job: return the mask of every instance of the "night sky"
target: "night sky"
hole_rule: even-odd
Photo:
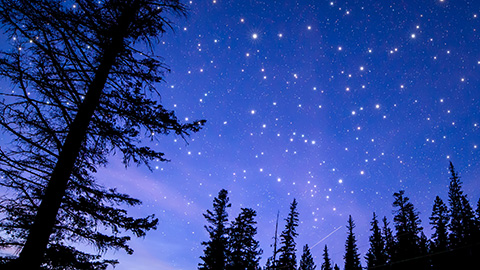
[[[429,220],[435,196],[439,195],[446,203],[449,182],[448,163],[450,159],[458,170],[471,203],[476,204],[480,194],[480,1],[448,0],[360,1],[324,1],[302,0],[293,1],[255,0],[233,1],[221,0],[195,1],[186,2],[189,9],[188,19],[177,18],[175,29],[162,37],[156,49],[172,71],[158,88],[162,94],[162,103],[184,121],[207,119],[205,129],[184,140],[180,137],[159,135],[158,148],[172,161],[153,163],[153,173],[142,167],[123,168],[119,157],[112,156],[110,165],[98,174],[98,181],[143,200],[143,206],[130,210],[133,215],[156,214],[160,220],[158,229],[131,243],[135,252],[131,257],[120,251],[107,253],[107,258],[118,258],[120,262],[116,269],[196,269],[203,251],[202,241],[208,240],[203,213],[212,207],[213,199],[223,187],[228,190],[232,205],[228,212],[231,221],[243,206],[257,210],[258,239],[264,252],[261,265],[271,256],[276,214],[280,213],[279,229],[283,230],[290,203],[297,198],[300,222],[296,241],[299,258],[304,244],[310,244],[318,269],[322,262],[323,247],[327,244],[333,261],[342,268],[348,215],[352,215],[357,226],[355,231],[364,267],[372,212],[392,222],[393,193],[403,189],[420,213],[426,236],[431,236]]]

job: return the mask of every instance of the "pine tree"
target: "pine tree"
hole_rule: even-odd
[[[474,222],[474,215],[471,207],[465,194],[463,194],[462,183],[451,161],[450,163],[449,169],[451,174],[450,180],[449,193],[448,192],[450,208],[449,210],[450,218],[450,222],[449,226],[450,232],[449,236],[450,246],[453,249],[470,244],[472,239],[472,233],[475,229]]]
[[[396,232],[397,247],[395,257],[395,261],[402,261],[402,260],[415,258],[421,254],[420,241],[420,235],[423,229],[421,226],[421,221],[419,217],[419,214],[415,209],[412,203],[410,202],[408,197],[404,196],[404,191],[402,190],[397,193],[394,193],[394,201],[393,206],[398,208],[395,212],[394,220]],[[404,264],[403,268],[413,265],[415,262],[410,261]]]
[[[477,223],[477,227],[479,227],[480,225],[480,197],[479,200],[477,202],[477,207],[475,212],[476,218],[475,216]]]
[[[367,269],[379,269],[380,266],[386,265],[387,261],[387,257],[385,247],[385,241],[382,235],[382,232],[378,224],[377,216],[374,211],[373,215],[373,219],[371,223],[372,228],[371,229],[372,234],[369,238],[370,242],[370,247],[366,255]]]
[[[327,245],[325,245],[323,255],[323,262],[321,266],[321,270],[332,270],[332,263],[328,253],[328,250]]]
[[[432,225],[433,233],[431,238],[432,242],[432,250],[435,252],[446,251],[448,247],[448,228],[447,228],[449,220],[448,211],[447,207],[443,201],[439,196],[436,196],[432,212],[430,219],[430,224]]]
[[[449,246],[448,239],[448,228],[449,218],[448,211],[447,207],[443,201],[439,196],[435,197],[432,213],[430,219],[430,223],[432,226],[433,233],[431,237],[432,244],[431,248],[432,258],[432,262],[433,268],[441,270],[446,269],[451,269],[450,264],[451,259],[448,254],[444,254],[447,252]]]
[[[126,166],[132,163],[149,165],[152,161],[165,161],[163,153],[142,145],[142,137],[156,138],[157,134],[175,133],[183,137],[198,130],[204,121],[187,124],[180,124],[174,113],[165,109],[159,102],[160,96],[155,87],[163,78],[166,67],[152,49],[156,39],[170,27],[171,22],[168,18],[172,13],[184,15],[185,7],[176,0],[149,1],[143,0],[112,0],[100,1],[78,0],[73,7],[65,1],[21,0],[0,0],[0,22],[12,41],[13,49],[0,53],[0,77],[11,82],[12,91],[2,91],[0,102],[0,125],[10,142],[0,148],[0,185],[10,191],[2,200],[0,209],[2,220],[0,226],[7,233],[2,233],[1,246],[22,250],[11,268],[22,269],[36,269],[43,263],[52,266],[55,256],[44,257],[58,252],[67,253],[79,263],[89,256],[73,247],[76,242],[84,242],[94,245],[102,252],[112,248],[133,252],[127,243],[130,237],[122,235],[126,230],[140,237],[156,226],[158,220],[151,216],[139,219],[131,217],[119,205],[137,206],[141,201],[98,184],[93,176],[98,168],[107,164],[109,155],[116,152],[121,154]]]
[[[253,209],[247,208],[242,208],[240,213],[237,218],[233,221],[229,230],[229,240],[228,238],[229,253],[227,269],[237,270],[235,269],[250,270],[255,270],[259,268],[259,262],[262,251],[259,247],[259,242],[254,239],[257,232],[256,223],[254,219],[256,213]]]
[[[316,266],[314,262],[313,257],[308,246],[308,244],[307,244],[303,247],[303,251],[300,262],[299,261],[299,266],[298,270],[315,270],[316,268]]]
[[[335,263],[334,270],[340,270],[339,266],[336,264]]]
[[[266,270],[272,270],[276,269],[274,265],[272,257],[269,257],[267,260],[265,265],[263,269]]]
[[[449,170],[451,175],[448,195],[449,197],[449,212],[450,222],[448,227],[450,231],[449,234],[449,248],[451,251],[450,257],[457,259],[457,267],[466,269],[476,262],[475,254],[479,252],[480,247],[479,246],[480,239],[478,237],[479,233],[479,229],[476,225],[474,212],[468,200],[467,195],[463,193],[461,180],[452,163],[450,161]]]
[[[348,232],[346,243],[345,246],[345,256],[344,254],[345,265],[344,270],[360,270],[362,269],[360,261],[360,256],[358,252],[358,249],[355,236],[352,230],[356,227],[355,226],[354,222],[350,214],[347,224],[347,228]]]
[[[396,248],[397,244],[393,235],[393,230],[389,227],[389,223],[386,217],[384,216],[382,220],[383,224],[382,231],[382,236],[384,240],[385,244],[386,265],[388,267],[392,262],[396,255]]]
[[[297,266],[296,257],[296,247],[295,238],[299,235],[296,231],[296,226],[297,228],[299,220],[298,217],[299,213],[297,211],[297,201],[294,199],[290,207],[290,211],[287,218],[285,219],[286,223],[285,228],[282,232],[280,236],[282,246],[280,247],[279,252],[280,254],[278,262],[278,268],[288,270],[296,270]]]
[[[211,240],[201,243],[205,246],[204,255],[200,257],[204,263],[199,263],[199,269],[206,270],[222,270],[226,269],[228,252],[227,247],[228,234],[227,227],[228,217],[227,208],[231,207],[228,196],[228,190],[222,189],[214,200],[213,205],[213,212],[208,209],[206,214],[203,214],[205,218],[210,225],[205,226]]]

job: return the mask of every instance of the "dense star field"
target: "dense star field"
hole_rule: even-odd
[[[124,168],[119,157],[113,156],[110,165],[99,172],[98,179],[107,186],[112,186],[142,200],[145,204],[130,211],[139,215],[155,213],[160,219],[158,230],[148,233],[146,239],[132,239],[133,257],[121,252],[106,254],[110,258],[118,258],[120,263],[115,269],[195,269],[203,252],[202,241],[208,240],[203,213],[212,207],[212,200],[222,188],[228,189],[232,206],[229,213],[230,221],[239,213],[241,207],[251,207],[257,211],[258,239],[263,250],[261,265],[271,256],[276,216],[280,212],[279,231],[283,228],[292,198],[297,198],[300,223],[296,240],[299,259],[304,244],[309,244],[319,270],[324,246],[328,245],[333,262],[342,267],[348,215],[352,215],[362,261],[368,246],[370,223],[374,210],[380,219],[385,215],[392,223],[393,193],[403,189],[418,210],[427,236],[431,235],[429,220],[435,196],[439,195],[446,203],[449,180],[448,162],[452,161],[462,178],[464,191],[472,203],[476,203],[480,195],[480,1],[425,0],[381,1],[260,1],[195,0],[186,3],[190,13],[187,19],[178,18],[175,31],[162,36],[156,49],[171,69],[158,89],[162,94],[162,103],[184,120],[207,119],[205,129],[184,140],[173,135],[159,138],[158,147],[171,162],[156,162],[152,173],[143,167]]]

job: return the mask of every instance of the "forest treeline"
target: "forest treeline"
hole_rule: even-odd
[[[373,269],[378,270],[398,270],[402,269],[417,270],[472,269],[472,266],[477,265],[476,255],[480,254],[480,198],[477,202],[475,211],[462,188],[462,182],[451,161],[449,165],[450,181],[446,202],[437,195],[434,201],[429,221],[433,234],[428,238],[424,233],[419,213],[403,190],[393,193],[393,221],[389,222],[386,216],[381,219],[373,212],[370,224],[369,249],[364,256],[364,265],[362,265],[362,256],[359,252],[355,232],[355,222],[350,214],[347,223],[347,236],[345,242],[343,270]],[[200,270],[215,269],[278,270],[282,269],[295,270],[340,270],[339,266],[332,261],[328,252],[328,245],[324,246],[321,262],[315,262],[308,244],[304,244],[299,261],[297,257],[296,237],[298,236],[299,215],[296,198],[290,205],[290,210],[286,218],[284,228],[278,237],[278,215],[272,244],[273,250],[263,266],[259,264],[263,251],[259,246],[259,241],[255,240],[257,230],[255,218],[257,212],[250,208],[241,208],[241,212],[233,221],[229,222],[227,209],[231,207],[227,190],[222,189],[214,200],[212,210],[207,210],[204,216],[208,224],[205,227],[209,235],[209,240],[202,242],[204,253],[198,266]]]

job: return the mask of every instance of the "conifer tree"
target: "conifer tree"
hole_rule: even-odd
[[[477,207],[475,212],[476,216],[475,218],[476,218],[477,223],[477,227],[480,227],[480,197],[479,200],[477,202]]]
[[[449,228],[450,232],[449,237],[450,247],[453,249],[470,244],[472,239],[472,233],[475,229],[474,222],[474,214],[466,196],[463,192],[462,187],[462,183],[451,161],[449,168],[451,175],[450,179],[449,192],[448,191],[450,210],[449,208],[450,220]]]
[[[479,237],[479,227],[476,225],[474,212],[468,200],[467,195],[463,193],[462,187],[462,183],[459,176],[454,167],[452,162],[449,163],[449,170],[451,175],[448,195],[449,197],[449,210],[450,222],[448,227],[449,229],[449,248],[451,251],[450,257],[454,258],[458,261],[456,267],[463,268],[467,268],[471,265],[476,262],[474,254],[478,253],[480,248],[479,245],[480,241]]]
[[[325,245],[323,255],[323,262],[321,266],[321,270],[332,270],[332,263],[328,253],[328,250],[327,245]]]
[[[378,224],[377,216],[374,211],[373,218],[371,224],[371,230],[372,234],[369,238],[370,242],[370,247],[366,255],[367,269],[379,269],[380,266],[386,265],[387,261],[387,257],[385,247],[385,241],[382,235],[382,232]]]
[[[345,265],[344,270],[360,270],[362,269],[360,261],[360,256],[358,252],[358,249],[355,236],[353,232],[354,227],[355,229],[355,224],[350,214],[349,217],[347,224],[347,227],[348,233],[346,242],[345,247],[345,256],[344,254]]]
[[[336,264],[335,263],[334,270],[340,270],[339,266]]]
[[[206,270],[222,270],[226,269],[228,252],[228,234],[227,227],[228,217],[227,208],[231,207],[228,196],[228,190],[222,189],[214,200],[213,205],[213,211],[207,210],[206,214],[203,214],[209,225],[206,225],[205,228],[209,234],[210,240],[202,243],[205,247],[204,251],[204,255],[200,257],[203,262],[199,264],[199,269]]]
[[[229,245],[229,253],[227,269],[236,270],[236,269],[249,270],[254,270],[259,269],[259,262],[262,251],[259,247],[259,242],[254,238],[257,232],[256,223],[254,219],[256,213],[253,209],[247,208],[242,208],[240,213],[237,218],[233,221],[229,230],[228,247]]]
[[[439,196],[436,196],[433,207],[432,213],[430,219],[430,224],[432,225],[433,233],[431,238],[432,242],[432,248],[433,252],[446,251],[448,247],[448,228],[449,218],[448,211],[447,207],[443,201]]]
[[[396,247],[395,261],[400,261],[417,257],[421,254],[420,241],[420,235],[423,229],[421,226],[421,221],[419,217],[419,214],[415,209],[412,203],[410,202],[408,197],[404,196],[404,191],[402,190],[394,194],[394,201],[393,206],[398,208],[395,212],[394,220],[396,232],[397,248]],[[415,263],[415,262],[410,261],[402,266],[407,268]]]
[[[269,257],[267,260],[265,265],[263,269],[266,270],[272,270],[276,269],[273,262],[271,261],[273,261],[272,257]]]
[[[421,268],[424,269],[429,269],[432,264],[432,261],[430,256],[431,252],[431,242],[426,236],[423,231],[421,233],[420,231],[419,248],[419,256],[417,265]]]
[[[448,240],[448,230],[449,216],[447,207],[443,201],[439,196],[436,196],[433,207],[432,213],[430,219],[430,223],[432,227],[433,232],[431,238],[432,245],[431,243],[432,262],[433,268],[441,270],[446,269],[450,269],[450,262],[452,258],[449,258],[449,255],[444,253],[448,250],[449,245]]]
[[[395,238],[394,238],[392,229],[389,227],[389,223],[386,217],[384,216],[382,220],[383,224],[382,231],[382,236],[384,240],[385,244],[386,265],[387,267],[391,264],[396,253],[396,243]]]
[[[285,219],[286,223],[285,228],[282,232],[280,236],[281,242],[281,246],[279,250],[280,255],[278,262],[278,269],[292,270],[296,270],[297,266],[296,257],[296,247],[295,238],[299,235],[296,231],[296,226],[297,228],[299,220],[298,217],[299,213],[297,211],[297,202],[295,198],[290,206],[290,211],[287,218]]]
[[[74,248],[76,241],[92,244],[102,253],[109,249],[123,249],[129,254],[134,252],[128,245],[129,236],[121,235],[126,231],[141,237],[156,226],[158,220],[151,216],[144,218],[134,218],[118,205],[134,206],[142,202],[112,188],[105,188],[97,183],[94,174],[98,168],[107,164],[109,155],[115,152],[120,154],[126,166],[132,163],[149,165],[152,161],[166,161],[162,152],[143,145],[142,137],[155,140],[158,134],[174,133],[183,137],[198,130],[204,121],[181,125],[173,112],[165,109],[160,103],[160,94],[156,87],[168,70],[153,50],[156,39],[171,27],[170,15],[185,13],[185,7],[177,0],[107,0],[103,1],[77,0],[73,2],[56,0],[0,0],[0,23],[14,46],[0,54],[0,77],[11,82],[12,91],[2,91],[0,101],[0,127],[10,141],[0,148],[0,186],[9,190],[1,202],[0,212],[2,232],[0,242],[2,247],[21,250],[12,267],[18,269],[37,269],[42,264],[52,268],[57,251],[74,259],[73,264],[88,263],[88,255]]]
[[[316,266],[314,262],[313,257],[308,246],[308,244],[306,244],[303,248],[303,252],[299,263],[299,267],[298,270],[315,270],[316,268]]]

